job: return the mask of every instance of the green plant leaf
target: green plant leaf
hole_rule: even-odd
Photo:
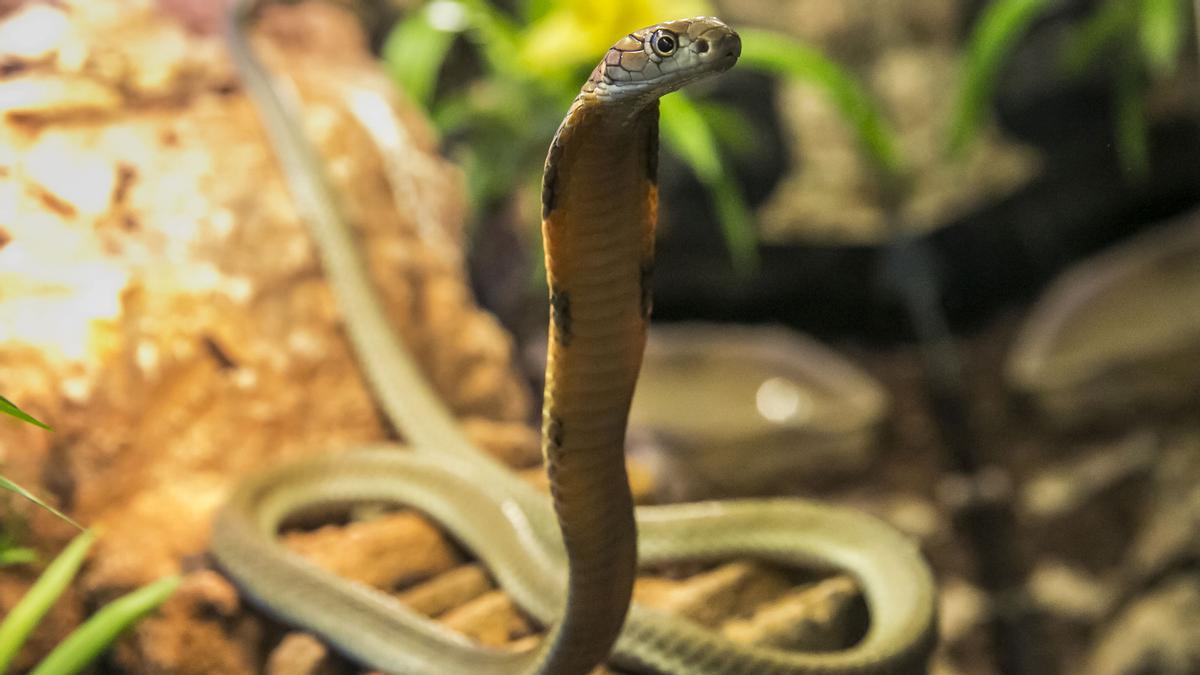
[[[123,596],[106,605],[90,619],[70,634],[35,668],[31,671],[31,675],[72,675],[82,670],[103,653],[108,650],[120,635],[166,601],[179,585],[180,576],[168,576]]]
[[[450,2],[459,2],[467,11],[468,34],[480,50],[487,67],[494,73],[513,79],[521,79],[524,75],[520,70],[514,55],[519,52],[520,29],[515,23],[484,0],[442,0]]]
[[[24,643],[28,636],[69,585],[83,562],[96,537],[94,530],[86,530],[73,539],[62,552],[46,568],[20,601],[8,614],[0,625],[0,674],[5,671]]]
[[[989,5],[978,21],[967,45],[961,83],[954,103],[949,134],[948,147],[953,154],[960,155],[978,135],[993,97],[1000,68],[1013,48],[1034,20],[1051,5],[1047,0],[998,0]]]
[[[857,138],[860,146],[877,169],[889,177],[896,177],[904,173],[904,165],[898,146],[895,133],[874,101],[853,75],[817,50],[785,35],[764,30],[746,29],[741,32],[743,44],[741,67],[797,78],[816,86],[831,102],[850,126]]]
[[[760,141],[752,124],[742,111],[725,104],[708,101],[695,101],[696,106],[704,116],[720,146],[739,158],[751,158],[760,148]]]
[[[1184,23],[1187,18],[1184,8],[1179,0],[1142,0],[1139,33],[1141,47],[1145,58],[1152,71],[1158,74],[1169,74],[1176,66],[1184,32]]]
[[[457,34],[450,25],[438,24],[437,8],[427,5],[398,23],[388,34],[382,49],[382,56],[392,77],[412,99],[427,108],[431,105],[438,78],[447,53]]]
[[[42,428],[48,430],[53,430],[50,426],[36,419],[22,410],[5,397],[0,396],[0,414],[5,414]]]
[[[22,547],[6,547],[0,549],[0,567],[16,565],[29,564],[36,562],[38,558],[37,554],[33,549]]]
[[[1136,180],[1144,179],[1150,171],[1149,130],[1145,107],[1145,88],[1144,79],[1138,65],[1132,56],[1127,54],[1118,64],[1116,88],[1114,101],[1116,126],[1116,144],[1121,166],[1126,175]]]
[[[1107,0],[1086,20],[1077,28],[1066,42],[1063,55],[1063,65],[1066,72],[1077,77],[1096,61],[1106,48],[1120,41],[1123,36],[1133,29],[1136,16],[1137,2],[1129,0]]]
[[[59,511],[36,496],[21,486],[0,475],[0,489],[7,490],[27,499],[42,508],[50,512],[56,516],[82,530],[84,528],[73,519]]]
[[[393,27],[385,41],[382,55],[391,74],[411,97],[429,107],[441,68],[455,37],[460,34],[466,35],[479,50],[485,64],[492,73],[508,77],[520,77],[512,54],[516,53],[519,30],[513,22],[483,0],[435,0],[426,4]]]
[[[527,25],[541,18],[554,9],[558,5],[562,3],[557,0],[523,0],[520,3],[522,18]]]
[[[707,190],[717,211],[735,271],[742,273],[753,272],[758,266],[757,241],[752,215],[720,152],[716,139],[703,114],[689,98],[679,92],[661,98],[661,112],[660,129],[666,145],[686,163]]]

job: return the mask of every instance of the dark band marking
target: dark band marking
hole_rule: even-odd
[[[653,298],[653,285],[652,281],[654,265],[653,258],[648,258],[642,261],[640,272],[641,310],[644,319],[649,320],[652,312]]]
[[[542,191],[542,216],[543,220],[549,217],[555,206],[556,198],[557,166],[563,152],[563,146],[560,140],[561,130],[555,136],[550,146],[544,168]]]
[[[561,419],[555,415],[551,415],[547,418],[545,432],[546,440],[550,449],[557,450],[562,447],[564,440],[564,427]]]
[[[550,299],[551,317],[556,330],[556,336],[560,344],[564,346],[569,345],[571,334],[571,316],[569,294],[565,291],[560,291],[551,285]]]
[[[586,101],[581,93],[573,102],[568,112],[557,130],[548,150],[544,169],[542,191],[542,219],[547,219],[556,206],[558,194],[558,168],[566,147],[570,144],[573,133],[584,115]]]
[[[562,451],[565,435],[562,421],[558,416],[551,413],[544,418],[543,429],[543,451],[549,483],[550,492],[557,509],[562,499],[560,492],[562,486],[558,478],[558,472],[562,459]]]

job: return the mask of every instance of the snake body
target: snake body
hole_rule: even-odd
[[[258,474],[242,483],[215,519],[211,548],[216,559],[248,597],[270,614],[311,630],[357,661],[385,672],[430,675],[443,673],[581,675],[605,659],[642,672],[719,675],[920,672],[933,640],[934,586],[928,569],[912,542],[874,518],[853,511],[792,499],[731,501],[647,507],[633,508],[624,468],[623,447],[629,405],[641,360],[650,308],[649,282],[657,205],[656,183],[658,99],[663,94],[732,66],[741,49],[737,34],[715,18],[668,22],[629,34],[611,49],[575,99],[550,148],[543,187],[543,226],[552,315],[542,436],[552,501],[468,441],[387,322],[349,228],[310,144],[297,127],[295,102],[274,87],[243,34],[255,8],[244,1],[233,11],[229,34],[232,55],[264,121],[292,193],[312,232],[350,336],[381,407],[410,446],[378,445],[306,461]],[[420,616],[391,598],[323,571],[273,542],[281,523],[296,512],[330,511],[361,501],[396,502],[423,511],[476,553],[518,605],[552,630],[538,648],[520,652],[484,648]],[[714,560],[737,556],[849,572],[861,585],[873,620],[866,636],[850,650],[803,654],[737,644],[692,623],[629,602],[636,567],[676,560]]]

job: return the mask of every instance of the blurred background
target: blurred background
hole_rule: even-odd
[[[403,11],[398,26],[379,35],[380,53],[399,85],[430,112],[446,152],[465,170],[473,215],[466,246],[475,295],[516,335],[536,393],[545,342],[536,192],[545,143],[566,104],[610,36],[669,15],[717,14],[741,30],[746,50],[735,72],[663,101],[662,215],[655,283],[655,333],[635,411],[635,456],[646,458],[664,500],[797,491],[862,502],[921,537],[944,583],[944,635],[952,662],[967,672],[1200,672],[1200,578],[1196,574],[1200,477],[1200,137],[1193,9],[1186,0],[878,0],[501,2],[491,5],[441,0]]]
[[[632,418],[630,450],[644,503],[787,493],[832,500],[876,513],[920,541],[941,587],[941,645],[934,670],[941,673],[1200,673],[1200,88],[1194,8],[1188,0],[367,0],[340,4],[364,37],[352,45],[298,39],[319,20],[279,24],[273,35],[315,60],[359,48],[399,94],[401,112],[422,118],[416,143],[450,160],[461,189],[432,208],[461,227],[430,236],[466,274],[467,293],[511,335],[516,377],[486,396],[448,396],[459,411],[524,424],[539,411],[547,316],[540,235],[540,178],[547,145],[572,98],[605,49],[629,30],[674,17],[717,14],[741,32],[744,56],[732,72],[662,102],[661,206],[652,338]],[[215,3],[163,0],[156,4],[194,40],[211,40],[221,9]],[[232,379],[258,356],[222,329],[203,329],[204,349]],[[400,286],[433,252],[400,253],[383,246],[376,260]],[[12,303],[22,273],[0,259],[0,318]],[[470,380],[466,370],[429,360],[432,376],[448,390]],[[0,327],[0,341],[45,344],[47,334]],[[11,88],[0,88],[0,109],[29,131]],[[407,228],[419,208],[395,195],[391,217]],[[202,79],[224,101],[235,88],[227,75]],[[85,492],[77,509],[103,514],[107,497]],[[332,99],[344,93],[315,79],[299,89]],[[75,414],[49,393],[40,417]],[[0,87],[27,69],[0,57]],[[413,314],[436,320],[442,296],[433,294]],[[14,221],[0,220],[0,244],[22,240]],[[392,135],[362,123],[385,158]],[[0,3],[0,19],[23,16],[31,3]],[[27,471],[30,482],[64,480],[40,464]],[[70,440],[46,449],[43,457],[69,457]],[[353,411],[369,420],[370,406],[355,398]],[[170,107],[184,97],[139,98]],[[399,173],[379,168],[395,191]],[[417,349],[437,350],[437,333]]]

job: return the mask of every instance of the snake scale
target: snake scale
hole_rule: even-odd
[[[259,7],[244,0],[232,10],[227,29],[233,59],[262,119],[295,201],[314,238],[356,352],[379,404],[407,446],[381,444],[291,464],[250,477],[238,486],[215,519],[211,548],[216,560],[250,600],[271,615],[316,633],[338,650],[366,666],[390,673],[499,675],[524,674],[582,675],[604,660],[637,672],[716,675],[921,672],[934,638],[935,592],[931,574],[913,543],[877,519],[858,512],[794,499],[739,500],[636,508],[632,504],[622,455],[627,415],[641,360],[650,310],[649,281],[657,206],[658,97],[693,81],[725,71],[736,62],[742,46],[736,33],[713,17],[668,22],[631,33],[614,46],[590,76],[560,127],[548,153],[543,190],[543,225],[552,315],[542,436],[552,500],[469,442],[387,322],[348,224],[310,143],[298,128],[297,102],[275,85],[249,46],[245,32]],[[520,652],[485,648],[411,611],[390,597],[323,571],[274,542],[278,529],[293,513],[333,513],[355,502],[395,502],[424,512],[480,557],[506,592],[528,613],[552,630],[538,647]],[[679,560],[712,561],[737,556],[852,574],[863,590],[872,621],[865,638],[845,651],[802,653],[736,644],[694,623],[634,604],[629,599],[637,567]]]

